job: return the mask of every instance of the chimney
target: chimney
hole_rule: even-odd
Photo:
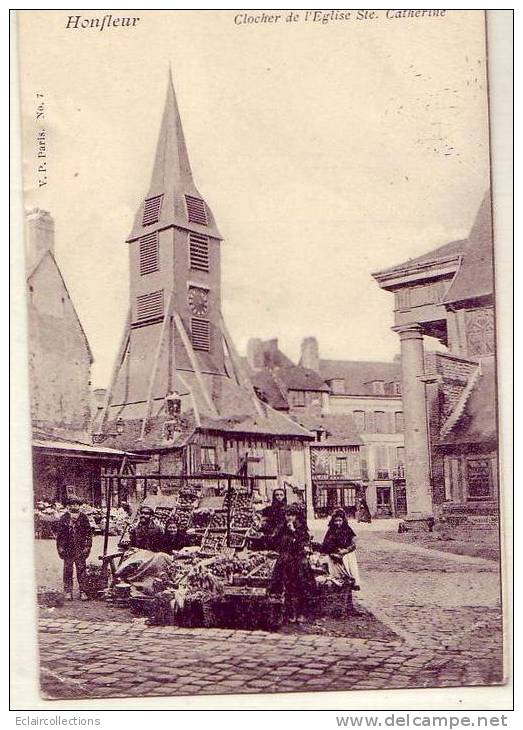
[[[274,338],[267,341],[263,344],[263,362],[264,366],[272,369],[279,365],[279,357],[278,338]]]
[[[54,253],[54,221],[50,214],[46,211],[36,208],[28,212],[26,217],[27,231],[27,242],[30,258],[35,259],[48,250]]]
[[[247,357],[248,363],[251,369],[255,370],[259,370],[263,368],[263,353],[262,342],[260,338],[249,338],[247,345]]]
[[[301,347],[301,356],[299,364],[303,367],[319,372],[319,347],[316,337],[307,337],[302,340]]]

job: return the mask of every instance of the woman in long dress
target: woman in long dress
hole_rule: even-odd
[[[360,590],[360,582],[359,571],[355,551],[355,542],[356,534],[349,525],[345,513],[342,509],[336,509],[332,515],[322,545],[322,552],[328,557],[329,573],[334,580],[341,583],[352,583],[352,590]]]
[[[303,511],[300,506],[293,504],[286,507],[285,520],[276,533],[274,540],[275,548],[279,551],[279,556],[274,567],[270,589],[272,593],[283,595],[285,602],[289,622],[303,621],[307,599],[316,589],[315,581],[307,557],[310,546],[310,537]]]

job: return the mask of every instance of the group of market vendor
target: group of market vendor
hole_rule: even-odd
[[[274,569],[270,589],[272,593],[284,595],[291,622],[303,620],[308,598],[316,591],[316,585],[308,557],[312,550],[311,539],[303,506],[298,503],[287,505],[285,491],[278,489],[274,491],[271,505],[262,512],[263,523],[261,528],[265,538],[265,546],[279,553]],[[337,584],[350,583],[353,590],[359,590],[359,574],[355,551],[355,533],[349,525],[345,513],[342,509],[337,509],[332,515],[320,549],[326,560],[331,579]]]
[[[169,554],[184,547],[186,543],[185,534],[179,529],[175,520],[171,518],[166,523],[163,529],[154,519],[154,509],[144,504],[140,509],[138,517],[138,522],[134,527],[129,530],[129,547],[132,547],[153,552],[160,552]]]

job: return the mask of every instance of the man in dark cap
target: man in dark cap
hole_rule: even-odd
[[[161,545],[163,538],[163,530],[154,522],[154,511],[149,505],[142,505],[139,512],[139,518],[138,523],[134,528],[130,530],[130,546],[155,552],[161,549]]]
[[[56,544],[58,553],[64,562],[63,575],[64,591],[68,600],[73,600],[73,570],[76,565],[76,574],[79,587],[81,600],[88,600],[85,592],[86,568],[86,561],[90,553],[92,545],[92,530],[87,516],[79,510],[84,500],[72,493],[67,500],[67,510],[60,519],[57,532]]]

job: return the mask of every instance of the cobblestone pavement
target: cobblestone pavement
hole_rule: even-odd
[[[187,629],[171,627],[147,627],[144,621],[102,622],[46,617],[40,620],[41,679],[43,696],[59,698],[282,692],[500,684],[503,680],[501,615],[497,564],[491,561],[448,554],[392,542],[370,532],[360,538],[358,549],[363,585],[357,601],[391,629],[396,637],[385,642],[372,636],[362,639],[211,629]]]

